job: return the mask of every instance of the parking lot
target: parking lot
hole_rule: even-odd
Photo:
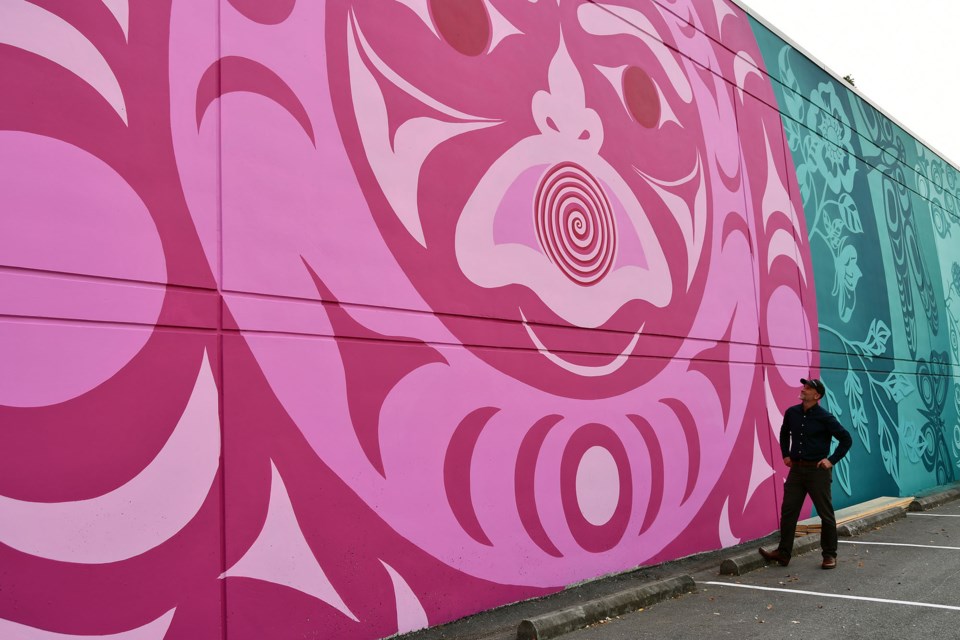
[[[837,569],[821,570],[819,549],[794,557],[787,568],[773,564],[741,576],[722,576],[715,570],[694,575],[697,587],[695,592],[562,636],[571,640],[608,640],[646,638],[802,638],[806,640],[842,637],[857,638],[960,638],[960,501],[955,501],[928,512],[912,513],[889,525],[853,538],[841,538]]]

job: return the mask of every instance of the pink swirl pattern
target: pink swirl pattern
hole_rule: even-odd
[[[537,235],[540,244],[553,262],[574,282],[587,286],[599,281],[608,273],[616,256],[617,235],[612,207],[601,185],[583,168],[573,163],[563,163],[549,169],[542,178],[536,194],[535,207]]]
[[[136,637],[178,640],[286,637],[380,638],[549,592],[593,576],[735,543],[774,528],[779,466],[769,418],[791,400],[794,380],[817,363],[812,275],[795,178],[747,15],[724,0],[505,3],[475,0],[463,11],[441,2],[206,0],[43,4],[12,0],[0,7],[0,165],[0,286],[0,567],[0,631],[32,637]]]

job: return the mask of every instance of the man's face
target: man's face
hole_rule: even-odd
[[[820,400],[821,396],[815,388],[807,384],[803,384],[800,391],[800,398],[802,402],[817,402]]]

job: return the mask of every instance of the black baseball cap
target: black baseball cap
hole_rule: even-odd
[[[825,395],[825,387],[821,380],[816,378],[809,379],[801,378],[801,383],[812,388],[822,397]]]

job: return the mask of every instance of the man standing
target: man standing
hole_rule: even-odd
[[[822,523],[821,531],[822,569],[835,569],[838,544],[836,523],[831,495],[832,467],[842,459],[852,445],[852,437],[831,413],[822,408],[818,403],[825,393],[825,387],[819,379],[801,379],[800,404],[787,408],[779,434],[780,449],[785,463],[790,469],[785,483],[781,515],[780,541],[777,549],[771,552],[760,547],[759,552],[767,561],[775,561],[786,567],[790,560],[798,518],[806,495],[810,496]],[[832,438],[836,438],[839,444],[833,454],[829,454]]]

